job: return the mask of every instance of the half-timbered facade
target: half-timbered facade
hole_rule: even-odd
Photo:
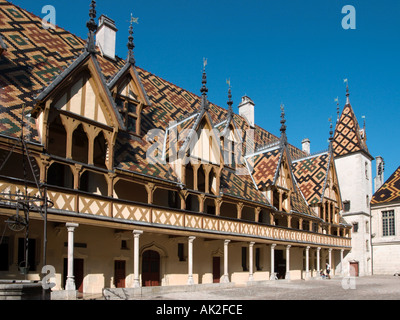
[[[40,280],[43,265],[52,265],[55,269],[55,291],[101,293],[104,288],[184,285],[229,282],[235,283],[281,279],[306,279],[318,276],[328,262],[337,275],[343,271],[342,260],[351,248],[351,227],[341,218],[342,202],[333,155],[332,138],[328,151],[310,156],[287,142],[284,108],[282,108],[281,136],[277,137],[233,112],[230,88],[227,109],[208,102],[207,74],[204,68],[200,97],[182,89],[137,66],[133,54],[133,31],[131,25],[127,59],[107,57],[94,43],[97,29],[95,3],[91,5],[88,40],[83,40],[58,27],[43,29],[39,18],[4,0],[0,0],[0,71],[1,102],[0,135],[0,195],[1,261],[0,278]]]

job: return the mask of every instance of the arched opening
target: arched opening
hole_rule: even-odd
[[[103,174],[98,174],[87,170],[81,175],[80,182],[79,190],[82,191],[94,194],[103,196],[107,196],[108,194],[108,185],[106,180]]]
[[[32,157],[28,158],[26,155],[24,157],[20,154],[13,152],[10,156],[10,151],[6,150],[0,150],[0,158],[3,161],[8,160],[4,164],[0,162],[0,167],[3,166],[1,172],[0,170],[0,175],[19,179],[23,180],[25,179],[24,175],[24,171],[25,171],[27,181],[31,182],[35,181],[34,174],[37,180],[39,177],[39,169],[36,160]],[[34,171],[33,172],[29,164],[29,159],[31,160],[32,167]],[[24,170],[24,165],[26,169]]]
[[[209,193],[216,195],[217,195],[217,180],[216,175],[214,169],[211,169],[209,173],[209,189]]]
[[[76,129],[73,134],[72,145],[72,159],[78,162],[84,163],[88,163],[88,139],[85,131],[84,130],[82,125],[79,125]]]
[[[194,173],[192,165],[189,162],[186,167],[185,174],[186,184],[186,188],[192,190],[194,190]]]
[[[61,164],[59,163],[54,163],[49,167],[47,175],[47,183],[50,185],[72,189],[74,184],[74,177],[72,172],[70,166]]]
[[[265,224],[270,224],[270,218],[269,211],[268,213],[265,209],[261,209],[260,213],[259,214],[259,218],[257,222]]]
[[[146,189],[144,185],[125,180],[121,179],[115,183],[114,188],[114,196],[118,199],[136,202],[147,204],[148,202],[148,195]]]
[[[59,116],[57,116],[50,125],[49,127],[48,136],[48,153],[54,155],[65,158],[66,156],[66,148],[67,134],[65,129]]]
[[[251,221],[251,222],[255,222],[255,209],[253,208],[248,207],[244,206],[242,210],[242,220]]]
[[[198,191],[205,193],[205,179],[205,172],[203,166],[200,166],[198,170]]]
[[[180,199],[179,195],[177,191],[169,190],[161,188],[157,188],[154,192],[153,197],[153,204],[155,205],[176,209],[180,209]]]
[[[199,212],[200,209],[199,204],[199,200],[197,196],[195,195],[189,194],[186,199],[186,210],[195,212]]]
[[[213,199],[207,198],[204,202],[204,212],[211,215],[215,215],[216,213],[215,201]]]
[[[147,287],[160,286],[160,255],[157,251],[148,250],[143,253],[142,258],[142,286]]]
[[[222,217],[237,218],[237,206],[234,204],[226,202],[223,202],[220,209],[220,216]]]
[[[98,167],[103,168],[108,168],[106,167],[107,149],[107,142],[104,136],[103,132],[100,132],[98,136],[96,137],[94,141],[93,160],[93,164]]]

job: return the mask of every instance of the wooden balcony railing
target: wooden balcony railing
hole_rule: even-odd
[[[225,217],[219,217],[206,214],[166,208],[143,204],[112,198],[90,194],[74,190],[48,186],[47,190],[48,198],[55,204],[48,212],[60,214],[71,212],[97,217],[107,217],[120,223],[124,222],[149,225],[156,227],[177,228],[192,231],[218,233],[227,235],[252,237],[291,243],[308,244],[315,246],[324,246],[346,248],[351,248],[351,238],[341,237],[316,233],[309,231],[267,225],[255,222],[241,221]],[[25,183],[16,180],[0,177],[0,194],[14,194],[18,193],[25,194]],[[28,193],[33,196],[40,194],[36,188],[31,185],[28,188]],[[9,205],[4,195],[0,204],[4,206]]]

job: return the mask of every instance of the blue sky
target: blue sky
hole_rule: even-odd
[[[102,13],[115,20],[119,31],[117,37],[117,54],[125,59],[130,13],[139,18],[139,24],[135,26],[135,54],[137,65],[177,85],[197,94],[201,87],[201,76],[203,57],[208,59],[207,73],[210,102],[226,108],[227,94],[226,78],[231,79],[234,100],[236,107],[245,93],[256,103],[256,124],[279,136],[280,120],[280,103],[285,105],[288,126],[287,133],[290,142],[299,148],[304,138],[310,138],[312,153],[327,148],[329,135],[329,117],[336,119],[336,107],[335,98],[339,97],[341,111],[345,103],[345,78],[349,79],[350,101],[361,126],[365,115],[367,134],[367,143],[372,156],[383,156],[386,164],[385,179],[389,177],[400,164],[400,147],[398,129],[400,117],[400,58],[400,0],[287,0],[283,1],[261,0],[134,0],[98,0],[97,5],[98,18]],[[11,2],[37,15],[45,17],[41,12],[43,5],[53,5],[56,9],[56,24],[83,38],[87,35],[86,22],[88,18],[90,0],[15,0]],[[342,7],[351,4],[356,10],[356,30],[346,30],[342,28]]]

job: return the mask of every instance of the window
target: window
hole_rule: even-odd
[[[127,240],[121,240],[121,250],[127,250],[129,249],[127,244]]]
[[[353,224],[353,232],[358,232],[358,226],[359,226],[357,222],[356,222],[354,223]]]
[[[344,211],[347,212],[351,211],[350,210],[350,201],[348,200],[343,202],[344,207]]]
[[[394,210],[389,210],[391,211],[383,211],[382,214],[382,225],[383,231],[382,229],[383,235],[384,236],[394,236],[395,234],[394,214]]]
[[[365,161],[365,175],[367,180],[369,180],[368,165],[367,161],[366,163]]]
[[[184,244],[182,243],[178,243],[178,257],[180,262],[182,262],[186,260],[184,256]]]
[[[127,129],[130,133],[137,134],[136,126],[138,119],[139,108],[137,103],[132,101],[125,97],[121,96],[120,96],[116,98],[115,102],[118,110],[127,128]]]

